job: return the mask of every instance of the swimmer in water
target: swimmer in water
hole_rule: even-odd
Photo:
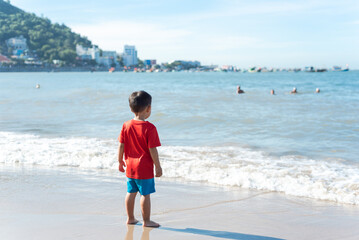
[[[244,91],[240,89],[240,86],[237,86],[237,94],[241,94],[245,92]]]
[[[296,94],[297,93],[297,89],[294,87],[292,91],[289,93],[293,94]]]
[[[271,95],[275,95],[275,91],[272,89],[271,91]]]
[[[316,88],[316,93],[320,93],[320,89],[318,88]]]

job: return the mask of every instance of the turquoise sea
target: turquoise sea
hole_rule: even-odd
[[[108,170],[110,175],[117,167],[117,138],[123,122],[133,117],[128,106],[128,96],[135,90],[146,90],[153,96],[152,115],[148,120],[156,125],[163,145],[159,150],[164,171],[164,177],[170,179],[180,179],[186,182],[196,181],[225,186],[276,191],[287,194],[343,203],[359,204],[359,71],[341,72],[309,73],[304,72],[246,73],[199,73],[193,72],[155,73],[108,73],[104,72],[86,73],[0,73],[0,164],[23,166],[72,167]],[[246,93],[238,95],[236,90],[238,84]],[[297,88],[298,94],[289,94],[293,87]],[[275,89],[276,95],[269,94],[271,89]],[[322,91],[318,94],[314,93],[316,88]],[[41,88],[35,89],[36,84],[40,84]]]

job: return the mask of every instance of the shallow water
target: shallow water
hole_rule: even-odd
[[[127,99],[130,93],[137,90],[147,90],[153,97],[152,115],[149,120],[157,126],[163,146],[160,151],[166,176],[193,181],[202,181],[225,185],[279,191],[294,195],[357,204],[359,203],[359,92],[359,71],[344,72],[308,73],[214,73],[57,73],[1,73],[0,78],[0,145],[0,162],[11,164],[15,163],[36,164],[51,166],[72,166],[86,168],[116,168],[116,140],[123,122],[132,118]],[[247,93],[240,95],[235,93],[237,84]],[[293,87],[297,87],[299,93],[295,95],[288,94]],[[321,94],[315,94],[316,87],[321,89]],[[270,89],[275,89],[276,95],[270,95]],[[37,83],[41,85],[40,89],[34,88]]]

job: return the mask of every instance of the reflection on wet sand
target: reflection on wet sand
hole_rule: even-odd
[[[127,232],[125,238],[125,240],[133,240],[133,237],[135,225],[127,225]],[[141,240],[149,240],[150,238],[150,233],[149,235],[150,231],[154,228],[143,227],[142,230],[143,231],[142,233]]]

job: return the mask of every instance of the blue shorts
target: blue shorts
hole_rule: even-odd
[[[155,192],[155,185],[154,178],[148,179],[139,179],[127,178],[127,192],[130,193],[140,192],[141,195],[147,195]]]

